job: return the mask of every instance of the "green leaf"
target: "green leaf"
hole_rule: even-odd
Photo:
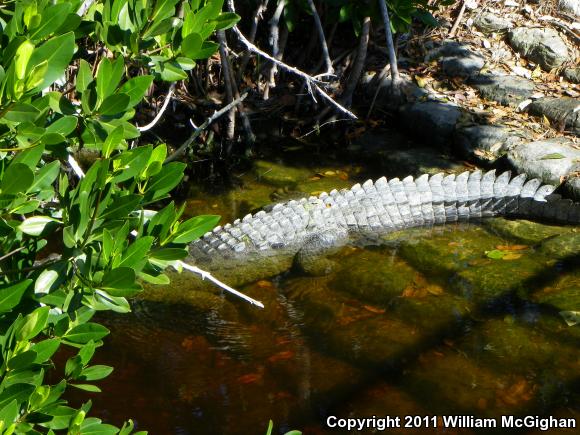
[[[105,273],[100,287],[104,289],[122,289],[133,286],[135,282],[136,277],[135,272],[132,268],[128,267],[119,267],[106,272]]]
[[[18,405],[17,400],[13,400],[2,408],[0,410],[0,422],[4,423],[3,429],[7,427],[16,420],[19,415],[19,409]]]
[[[23,103],[17,103],[9,107],[11,109],[5,113],[3,118],[11,122],[19,123],[28,122],[34,122],[40,113],[40,111],[32,105]]]
[[[147,273],[141,272],[140,271],[137,275],[140,279],[150,284],[159,285],[165,285],[170,284],[170,280],[168,276],[162,273],[158,275],[154,276]]]
[[[34,292],[36,295],[49,293],[51,288],[56,281],[59,277],[59,273],[53,269],[44,269],[35,281]]]
[[[183,172],[186,166],[184,163],[178,162],[171,162],[165,166],[161,172],[151,179],[147,187],[146,194],[147,201],[153,201],[162,198],[180,182],[183,176]]]
[[[78,122],[78,117],[68,115],[58,119],[46,128],[47,133],[57,133],[62,135],[67,136],[75,130]]]
[[[161,69],[160,73],[162,80],[172,82],[187,79],[187,74],[182,70],[177,62],[173,61],[167,61],[160,64]]]
[[[166,261],[180,260],[186,257],[188,253],[186,249],[174,248],[162,248],[151,251],[149,257],[159,260]]]
[[[223,12],[214,20],[216,24],[216,30],[223,30],[228,29],[232,27],[240,20],[240,16],[235,13],[229,12]]]
[[[56,179],[60,171],[60,162],[55,160],[44,166],[38,171],[34,178],[34,182],[28,190],[28,192],[33,192],[42,190],[48,188]]]
[[[42,11],[40,25],[36,28],[31,30],[30,37],[33,40],[39,40],[49,35],[57,30],[66,20],[71,8],[71,4],[67,2],[65,3],[56,4],[48,7]]]
[[[185,37],[182,42],[181,47],[181,52],[186,56],[190,57],[194,54],[201,49],[203,41],[199,33],[194,32]]]
[[[110,87],[109,84],[113,75],[113,66],[111,62],[108,58],[104,57],[99,64],[96,75],[96,86],[97,100],[99,104],[103,102],[105,98],[113,93],[115,89],[114,87]]]
[[[14,62],[16,78],[20,80],[24,79],[26,75],[26,72],[29,61],[35,47],[34,44],[27,40],[21,43],[17,50],[14,58]]]
[[[14,194],[27,191],[34,181],[34,174],[30,168],[26,164],[20,163],[11,163],[8,167],[0,183],[0,189],[3,194]]]
[[[63,223],[55,219],[45,216],[34,216],[24,220],[18,227],[19,230],[26,234],[34,236],[39,236],[49,232],[56,223]]]
[[[8,360],[7,366],[9,370],[15,370],[24,369],[31,365],[35,360],[37,356],[35,350],[28,350],[14,356]]]
[[[20,340],[29,340],[37,336],[46,326],[50,307],[47,306],[38,308],[20,320],[22,323],[16,331],[16,337]]]
[[[552,153],[543,156],[538,160],[545,160],[558,159],[562,159],[566,158],[565,156],[559,153]]]
[[[211,57],[219,48],[219,44],[212,41],[204,41],[200,49],[194,53],[190,53],[189,57],[195,60],[202,59],[207,59]]]
[[[506,255],[506,251],[496,250],[492,250],[490,251],[486,251],[486,256],[489,258],[499,260],[497,259],[501,259]]]
[[[27,165],[30,169],[34,170],[42,157],[44,150],[44,146],[35,146],[19,153],[13,158],[12,163],[21,163]]]
[[[171,241],[175,243],[189,243],[197,239],[202,236],[207,232],[212,230],[218,223],[221,217],[217,215],[200,215],[187,220],[179,225],[176,237]]]
[[[120,197],[114,199],[111,205],[107,207],[104,212],[100,217],[103,219],[113,220],[111,219],[125,218],[128,214],[134,210],[136,206],[140,203],[142,199],[142,195],[133,194]]]
[[[52,84],[56,80],[63,75],[65,69],[69,64],[74,52],[75,44],[74,32],[70,32],[60,36],[52,38],[45,43],[35,49],[29,62],[29,72],[36,65],[46,60],[49,64],[43,82],[35,88],[41,90]]]
[[[98,112],[102,115],[115,115],[123,112],[130,107],[130,99],[129,95],[122,93],[109,95],[98,108]]]
[[[45,145],[54,145],[62,143],[66,141],[66,139],[62,134],[58,133],[45,133],[41,138],[42,143]]]
[[[101,393],[99,392],[103,391],[98,387],[94,385],[88,384],[75,384],[69,383],[68,385],[84,391]],[[82,431],[83,435],[89,433],[87,432]]]
[[[78,355],[80,357],[80,361],[83,366],[88,364],[92,358],[96,349],[96,345],[95,345],[94,341],[91,340],[88,342],[79,350]]]
[[[143,98],[145,94],[149,88],[153,80],[153,76],[149,75],[144,75],[142,76],[138,76],[131,79],[124,83],[119,89],[119,93],[127,94],[130,98],[128,106],[132,107],[139,103]]]
[[[178,57],[174,60],[179,64],[180,68],[186,71],[192,70],[195,66],[196,62],[186,57]]]
[[[104,365],[94,365],[86,368],[82,370],[80,375],[79,380],[84,381],[91,381],[100,380],[107,377],[113,370],[113,367],[108,366]]]
[[[8,287],[0,289],[0,313],[6,312],[10,310],[18,305],[24,293],[29,287],[32,282],[31,278],[23,281]]]
[[[76,78],[76,89],[78,93],[83,93],[93,81],[92,71],[90,66],[88,62],[83,59],[80,60],[79,69]]]
[[[14,400],[19,404],[25,402],[35,390],[35,386],[33,385],[20,383],[18,384],[11,385],[4,389],[0,395],[0,409],[3,409],[6,405],[10,403]]]
[[[75,327],[66,333],[62,338],[73,343],[81,344],[85,344],[91,340],[97,341],[109,334],[109,330],[105,327],[96,323],[91,322],[82,324]]]
[[[55,338],[56,339],[46,339],[39,342],[33,345],[31,349],[35,351],[36,357],[33,363],[40,364],[44,363],[51,358],[60,346],[60,340]]]
[[[150,236],[146,236],[138,239],[129,246],[123,255],[118,267],[129,267],[135,269],[136,271],[141,270],[145,263],[147,258],[147,255],[152,245],[154,238]]]
[[[118,126],[108,135],[103,145],[102,153],[105,158],[109,157],[113,150],[117,149],[123,142],[123,138],[124,130],[122,126]]]

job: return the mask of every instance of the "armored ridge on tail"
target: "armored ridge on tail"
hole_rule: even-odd
[[[480,171],[466,172],[459,175],[423,175],[415,179],[410,176],[401,180],[381,178],[375,182],[369,180],[361,185],[357,184],[348,190],[334,191],[273,206],[269,212],[262,211],[213,230],[191,245],[189,262],[200,265],[237,285],[284,271],[290,266],[294,257],[303,249],[314,250],[345,243],[352,237],[379,235],[406,228],[472,220],[496,216],[509,216],[538,219],[564,224],[580,225],[580,205],[553,193],[556,187],[542,184],[537,178],[526,181],[526,175],[511,176],[510,171],[497,176],[493,170],[485,173]],[[236,270],[242,266],[245,270],[240,280]]]

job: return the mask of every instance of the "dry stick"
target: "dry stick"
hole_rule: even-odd
[[[334,71],[330,57],[327,42],[325,37],[324,30],[320,18],[313,0],[308,0],[309,5],[314,18],[315,24],[319,35],[322,51],[324,62],[326,66],[326,72],[332,74]]]
[[[285,0],[280,0],[273,16],[270,21],[270,44],[272,47],[272,51],[274,59],[278,59],[279,53],[279,24],[280,18],[285,6]],[[275,87],[275,75],[277,72],[276,62],[270,67],[268,80],[265,87],[263,95],[263,99],[266,100],[269,98],[269,93],[270,87]]]
[[[230,287],[224,283],[220,281],[208,272],[198,268],[198,267],[190,265],[181,261],[176,261],[177,265],[191,272],[199,274],[203,280],[207,278],[209,280],[223,289],[247,301],[248,302],[261,308],[265,308],[264,307],[263,303],[252,298]]]
[[[465,11],[467,2],[468,1],[464,0],[463,1],[461,8],[455,21],[448,35],[448,38],[454,38],[458,28],[459,24],[461,21]]]
[[[253,43],[255,40],[258,25],[263,13],[267,9],[268,1],[270,0],[262,0],[255,11],[252,18],[252,25],[248,36],[248,40]],[[239,83],[242,81],[243,75],[249,61],[251,51],[246,49],[240,65],[238,73],[237,82]]]
[[[94,0],[85,0],[80,6],[78,10],[77,11],[77,15],[82,17],[88,10],[92,5],[94,2]]]
[[[244,93],[240,98],[237,98],[228,104],[218,111],[217,111],[201,125],[195,129],[191,136],[172,154],[165,159],[164,163],[167,163],[173,161],[179,157],[193,142],[201,133],[205,129],[213,122],[227,112],[233,107],[237,105],[246,98],[248,94]]]
[[[141,132],[147,131],[154,127],[163,115],[169,104],[173,95],[175,88],[175,81],[170,86],[168,93],[160,110],[153,120],[147,125],[141,127],[137,126],[137,129]]]
[[[219,44],[220,55],[226,92],[226,100],[229,104],[233,99],[233,91],[230,71],[230,67],[227,55],[225,31],[220,29],[217,33],[217,37]],[[228,154],[234,139],[235,129],[235,107],[232,107],[228,113],[228,117],[226,133],[226,139],[228,143],[227,150],[228,148]]]
[[[242,43],[251,51],[265,58],[274,63],[279,67],[300,77],[306,81],[309,91],[313,89],[317,91],[324,99],[343,113],[356,120],[357,116],[346,108],[339,104],[322,89],[318,86],[321,82],[315,79],[297,68],[290,66],[274,58],[248,41],[238,28],[235,26],[231,28],[236,34]]]
[[[385,0],[378,0],[380,7],[383,19],[385,30],[385,34],[387,47],[389,52],[389,60],[391,71],[391,77],[392,83],[391,83],[393,94],[399,97],[400,93],[399,87],[400,77],[397,64],[397,60],[393,41],[393,37],[391,29],[391,25],[389,15],[387,7]]]

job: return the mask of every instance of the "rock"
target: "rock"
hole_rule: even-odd
[[[425,102],[417,102],[405,105],[401,107],[400,112],[404,123],[412,132],[416,132],[421,137],[433,142],[433,144],[439,147],[443,147],[450,142],[456,124],[462,112],[459,107],[448,103],[444,103],[436,101],[429,101]]]
[[[570,59],[570,55],[564,41],[556,30],[549,28],[532,28],[520,27],[510,31],[508,35],[511,46],[519,53],[530,61],[537,63],[544,69],[548,71],[561,65],[566,61]]]
[[[555,258],[562,259],[567,257],[578,256],[580,255],[580,233],[574,232],[569,232],[569,233],[560,235],[552,238],[546,239],[542,244],[539,251],[551,258]]]
[[[552,305],[559,311],[578,311],[580,307],[580,273],[576,271],[562,276],[558,279],[550,282],[542,291],[535,292],[533,296],[533,300],[539,303]]]
[[[552,225],[546,225],[521,219],[511,220],[499,218],[489,219],[482,221],[483,226],[492,234],[506,238],[516,242],[528,245],[535,245],[549,238],[556,237],[571,231],[571,227],[567,227]]]
[[[476,162],[480,164],[491,164],[506,153],[508,149],[524,141],[524,133],[505,126],[485,125],[475,125],[473,126],[463,127],[455,131],[453,143],[455,151],[462,157]]]
[[[542,98],[535,101],[528,106],[529,113],[540,117],[545,115],[552,122],[559,126],[564,126],[564,128],[571,131],[578,136],[580,136],[580,99],[567,97],[561,98]]]
[[[580,173],[579,175],[573,176],[568,179],[565,184],[565,188],[569,196],[572,198],[576,201],[580,202]]]
[[[505,32],[514,25],[510,20],[507,19],[488,12],[480,15],[475,19],[474,24],[477,29],[483,33],[488,34],[496,32],[496,33],[500,33]]]
[[[484,65],[485,61],[483,57],[477,53],[471,51],[467,45],[458,43],[454,41],[445,41],[442,46],[429,52],[425,59],[428,62],[435,59],[440,59],[440,64],[442,72],[448,76],[453,77],[468,77],[478,73]]]
[[[580,1],[578,0],[559,0],[558,5],[558,9],[562,12],[571,14],[580,17]]]
[[[569,67],[571,68],[566,68],[563,73],[564,78],[569,81],[576,84],[580,83],[580,67]]]
[[[478,90],[483,98],[497,102],[501,105],[515,107],[521,102],[529,98],[534,93],[535,87],[532,81],[522,77],[505,75],[487,74],[484,74],[474,77],[467,82],[472,86]]]
[[[572,142],[563,138],[555,138],[546,140],[533,142],[517,145],[508,152],[508,159],[515,169],[520,173],[526,173],[529,177],[540,178],[543,182],[556,185],[560,184],[561,178],[576,170],[580,170],[580,165],[577,160],[580,159],[580,150],[571,147]]]

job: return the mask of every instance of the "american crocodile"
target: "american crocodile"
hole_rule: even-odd
[[[438,175],[387,179],[383,177],[374,182],[370,180],[346,190],[340,190],[274,205],[269,210],[246,216],[222,227],[218,226],[190,245],[188,262],[210,271],[231,285],[239,285],[277,274],[289,269],[295,259],[335,246],[345,244],[354,239],[375,239],[387,233],[411,227],[439,225],[452,222],[476,220],[496,216],[508,216],[538,219],[564,224],[580,225],[580,205],[553,193],[556,188],[537,179],[526,180],[526,175],[511,176],[509,171],[497,176],[493,170],[484,173],[480,171],[466,172],[459,175]]]

